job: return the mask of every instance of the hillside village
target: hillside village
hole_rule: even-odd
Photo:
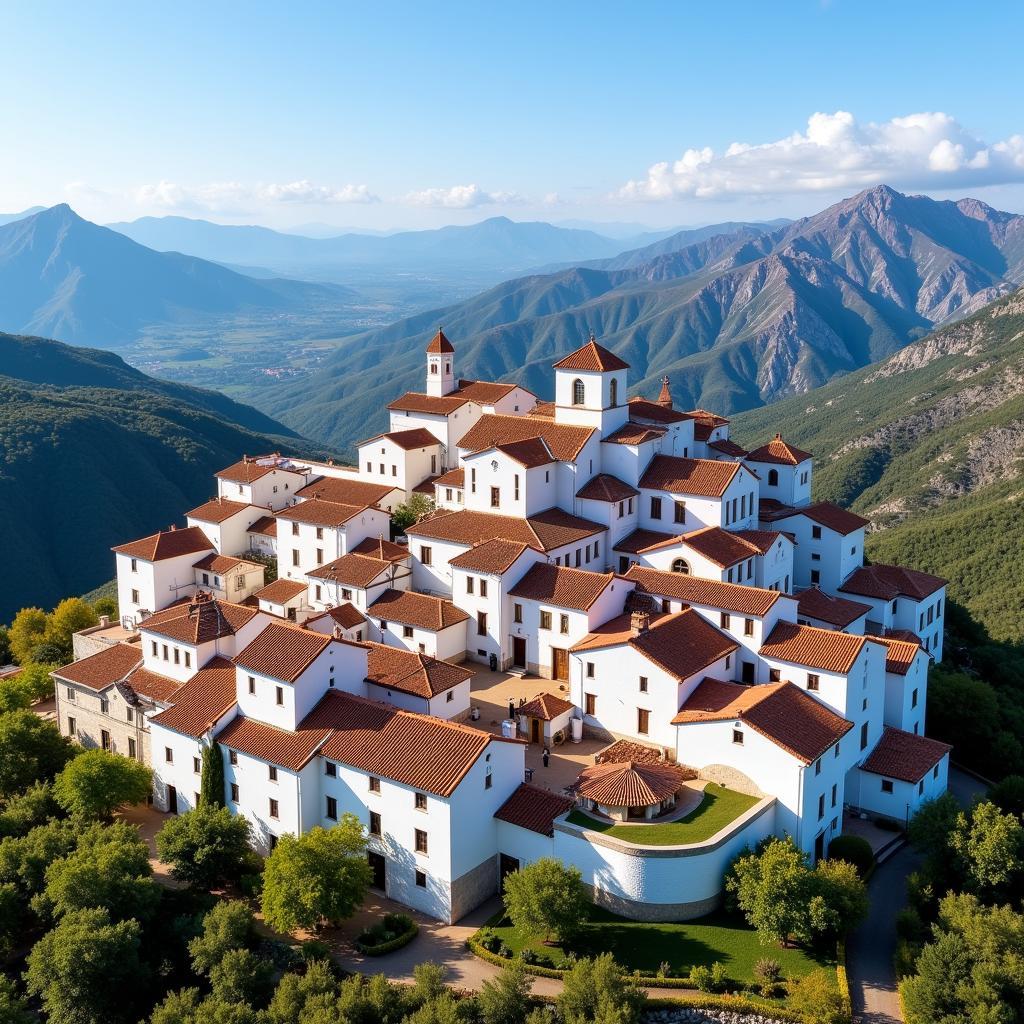
[[[668,378],[655,398],[628,398],[628,365],[594,339],[553,364],[555,401],[543,402],[519,385],[459,379],[456,348],[439,329],[425,352],[425,388],[389,403],[390,430],[359,443],[357,466],[250,455],[216,474],[216,493],[177,526],[114,548],[120,617],[75,636],[75,662],[54,672],[60,732],[152,766],[155,807],[173,815],[197,806],[204,748],[221,751],[229,808],[250,820],[259,850],[353,812],[366,826],[375,885],[393,899],[443,921],[457,920],[497,891],[505,874],[547,855],[579,867],[597,902],[636,920],[681,920],[702,915],[720,903],[724,870],[739,851],[769,835],[788,835],[815,860],[848,822],[862,815],[905,823],[921,804],[946,790],[949,747],[925,736],[928,666],[942,657],[946,581],[908,567],[863,563],[866,519],[812,496],[813,458],[776,435],[751,452],[730,440],[728,419],[703,410],[675,410]],[[732,799],[736,812],[723,829],[700,843],[651,845],[649,829],[678,821],[711,799]],[[392,513],[411,504],[426,511],[402,534],[393,537]]]

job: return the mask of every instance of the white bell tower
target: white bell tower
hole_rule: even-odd
[[[426,349],[427,361],[426,395],[435,397],[443,397],[454,391],[457,386],[454,371],[454,361],[455,349],[440,328]]]

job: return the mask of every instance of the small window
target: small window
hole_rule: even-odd
[[[594,663],[590,662],[586,662],[586,677],[589,679],[593,679],[595,675],[595,668]]]
[[[100,706],[100,710],[102,714],[109,715],[109,700],[101,697]]]
[[[720,612],[720,627],[726,629],[730,628],[731,618],[730,614],[727,612]]]
[[[412,638],[414,631],[412,626],[405,625],[407,626],[403,626],[403,638]]]
[[[572,391],[572,405],[583,405],[585,401],[585,390],[583,381],[580,379],[573,380]]]
[[[560,614],[560,633],[563,635],[568,635],[569,631],[569,615],[562,613],[564,614]]]
[[[427,810],[427,797],[425,793],[419,792],[414,793],[414,803],[415,809],[423,811]]]
[[[268,765],[268,777],[270,782],[278,782],[278,768],[273,765]]]
[[[769,682],[777,682],[781,680],[781,673],[780,669],[774,668],[769,669]]]
[[[238,765],[238,756],[237,751],[233,750],[229,750],[229,763],[232,765]]]
[[[193,757],[193,769],[195,774],[201,774],[201,759],[198,757]]]
[[[814,767],[815,771],[815,776],[819,776],[821,773],[821,760],[820,758],[815,761]]]
[[[256,685],[254,677],[250,676],[248,678],[248,690],[249,694],[255,694],[256,690]]]
[[[866,722],[862,724],[860,736],[860,748],[862,751],[867,748],[868,740],[868,723]]]
[[[820,582],[820,570],[810,570],[810,577],[812,585],[818,585]]]
[[[380,793],[381,789],[380,779],[377,777],[369,777],[368,784],[369,791],[373,793]]]
[[[138,605],[140,602],[140,597],[139,590],[135,589],[131,589],[131,600],[132,604]]]
[[[165,747],[165,763],[172,764],[174,760],[172,747]]]
[[[686,520],[686,512],[685,503],[677,501],[674,504],[674,522],[678,524],[684,524]]]
[[[432,564],[432,548],[429,546],[421,546],[420,551],[420,558],[421,564],[428,566]]]
[[[820,687],[820,678],[818,674],[809,673],[807,677],[807,689],[810,691],[819,691]]]
[[[337,767],[335,763],[326,760],[325,765],[325,775],[329,777],[337,777]]]
[[[137,572],[137,562],[136,558],[132,558],[130,564],[131,572]]]
[[[111,751],[111,744],[110,733],[106,730],[101,730],[101,748],[106,751]]]
[[[911,704],[912,708],[916,708],[918,705],[918,690],[916,687],[912,692],[912,699]]]
[[[642,676],[639,679],[639,691],[644,693],[648,692],[648,677]]]
[[[831,788],[831,807],[835,808],[837,804],[837,784],[833,784]]]
[[[892,780],[884,779],[881,782],[881,792],[886,793],[892,794],[894,790],[894,785]]]
[[[490,489],[490,507],[497,509],[501,508],[500,488],[493,485]]]
[[[428,837],[426,831],[419,829],[415,829],[415,851],[420,854],[426,855],[428,852]]]
[[[824,818],[825,810],[825,798],[824,794],[819,795],[818,802],[818,820],[822,820]]]
[[[818,525],[814,525],[812,528],[812,539],[821,539],[822,535],[822,528]]]
[[[938,779],[939,775],[939,767],[937,764],[933,769],[933,779]],[[72,718],[71,722],[75,721]]]
[[[277,706],[283,706],[284,702],[283,697],[283,688],[280,686],[275,686],[275,701]]]
[[[240,799],[240,792],[238,784],[232,782],[230,786],[231,802],[238,803]]]
[[[481,636],[487,635],[487,613],[482,611],[477,613],[477,634]]]
[[[371,811],[369,817],[369,835],[380,837],[382,834],[382,826],[381,817],[378,812]]]
[[[488,595],[488,584],[486,579],[481,578],[480,583],[480,591],[479,589],[480,596],[486,598]]]
[[[467,593],[472,594],[475,592],[475,578],[471,576],[467,576],[466,581],[466,589]]]
[[[771,469],[768,473],[768,486],[778,486],[779,480],[779,475],[777,470]]]
[[[298,522],[293,521],[291,525],[291,536],[299,536],[299,526]]]
[[[672,571],[681,574],[689,575],[691,571],[688,563],[685,559],[677,558],[672,563]]]
[[[126,707],[126,718],[127,722],[132,723],[134,722],[134,710],[130,707]]]
[[[279,804],[277,799],[271,798],[269,800],[269,815],[271,819],[279,819]]]
[[[549,630],[552,628],[552,613],[549,611],[542,611],[540,613],[540,629]]]
[[[130,759],[137,759],[137,748],[135,738],[128,738],[128,755]]]
[[[327,796],[326,799],[326,803],[325,816],[331,820],[337,820],[337,801],[335,797]]]
[[[744,736],[741,730],[737,729],[732,729],[732,743],[739,745],[743,745],[744,741]]]
[[[659,497],[651,497],[650,502],[650,518],[657,520],[660,520],[662,516],[662,499]]]
[[[514,603],[514,622],[520,624],[523,622],[523,614],[522,605],[518,603]]]
[[[584,695],[585,700],[584,707],[584,712],[586,716],[590,716],[592,717],[596,715],[596,694],[588,693]]]
[[[420,870],[415,870],[415,886],[422,888],[426,888],[427,884],[427,878],[426,873]]]
[[[68,735],[72,737],[76,736],[77,732],[76,723],[76,719],[73,717],[69,717],[67,721],[68,723]]]

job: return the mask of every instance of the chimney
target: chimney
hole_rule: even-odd
[[[173,532],[176,531],[176,527],[177,528],[175,524],[171,524],[169,527],[169,532]]]
[[[655,404],[671,410],[673,404],[669,384],[669,377],[666,376],[661,379],[661,389]]]
[[[99,624],[101,628],[109,627],[110,623],[110,615],[100,615],[99,618]]]
[[[639,611],[633,611],[630,617],[630,632],[633,637],[637,637],[647,632],[650,624],[650,617],[647,612]]]

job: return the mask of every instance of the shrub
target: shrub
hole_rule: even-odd
[[[839,1024],[844,1018],[844,1004],[833,973],[825,970],[818,970],[788,984],[790,1007],[803,1015],[808,1024]]]
[[[918,912],[912,907],[905,907],[896,915],[896,930],[899,938],[913,943],[920,943],[926,938],[926,928]]]
[[[770,958],[759,958],[755,964],[753,970],[754,977],[759,981],[763,983],[776,983],[782,978],[782,969],[781,964],[777,960]]]
[[[710,968],[705,965],[696,965],[691,969],[690,976],[690,980],[693,986],[703,993],[711,992],[713,985],[712,972]]]
[[[157,851],[161,859],[172,866],[172,873],[175,878],[200,888],[209,889],[223,882],[239,878],[249,861],[251,828],[245,817],[232,814],[228,808],[202,804],[195,809],[168,819],[156,836]]]
[[[574,935],[586,917],[587,900],[579,869],[566,866],[554,858],[542,858],[506,876],[504,896],[505,909],[516,930],[525,935],[544,935],[546,939],[553,935],[563,942]]]
[[[319,940],[311,939],[303,943],[300,948],[302,958],[308,964],[318,961],[330,961],[331,956],[330,947],[325,943]]]
[[[721,989],[725,984],[727,978],[725,966],[721,962],[715,961],[712,965],[710,970],[712,987],[716,990]]]
[[[856,867],[861,878],[865,878],[873,866],[875,858],[870,845],[863,837],[852,835],[841,835],[832,840],[829,845],[828,854],[828,859],[845,861]]]
[[[56,777],[53,788],[54,798],[70,814],[83,817],[109,818],[116,809],[125,804],[135,804],[146,800],[151,788],[151,770],[140,762],[100,749],[92,749],[78,755]]]

